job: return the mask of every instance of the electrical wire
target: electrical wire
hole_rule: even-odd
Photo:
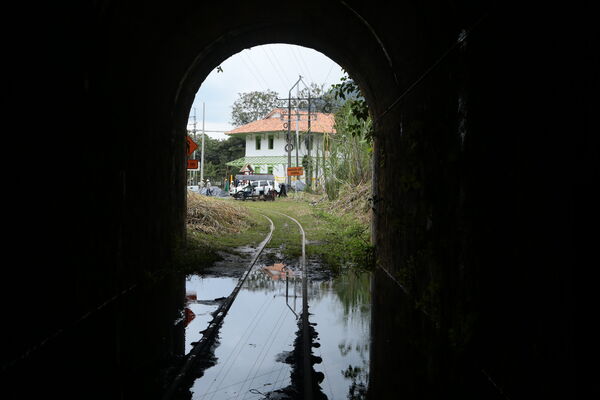
[[[301,62],[305,69],[305,71],[311,82],[315,82],[314,81],[311,74],[310,73],[310,68],[308,68],[308,66],[305,62],[301,52],[300,52],[299,48],[295,47],[293,47],[291,48],[297,52]]]
[[[234,364],[235,361],[239,356],[244,347],[239,345],[246,344],[247,340],[252,334],[265,314],[262,310],[266,304],[271,305],[273,299],[267,297],[250,322],[242,335],[222,365],[214,379],[206,390],[209,392],[216,381],[221,377],[221,380],[217,386],[218,387],[222,384]],[[256,323],[251,331],[250,328],[256,320]],[[207,392],[201,396],[208,396]],[[236,356],[232,358],[237,349]],[[227,366],[230,359],[232,362]],[[260,314],[260,318],[256,319]],[[213,395],[211,398],[215,396],[213,391]],[[220,389],[216,389],[218,392]]]
[[[241,381],[235,382],[219,388],[211,392],[205,393],[201,396],[207,396],[218,392],[222,390],[230,388],[244,383],[248,381],[247,380],[243,380]],[[276,372],[276,369],[272,369],[274,370],[259,375],[256,377],[262,377],[270,375]]]
[[[272,46],[268,46],[265,48],[270,51],[274,58],[276,62],[283,74],[286,81],[287,82],[291,81],[290,80],[287,75],[284,68],[283,67],[279,61],[279,58],[274,51]]]
[[[268,347],[263,347],[258,356],[255,360],[247,375],[246,380],[250,376],[258,361],[262,355],[262,359],[258,366],[259,368],[264,361],[274,341],[270,339],[272,336],[277,334],[281,328],[283,322],[287,313],[287,309],[283,308],[281,313],[277,319],[276,323],[274,325],[274,329],[272,329],[266,341],[270,343]],[[254,376],[251,381],[249,386],[251,386],[255,378]],[[244,397],[241,399],[243,400],[248,393],[244,392]],[[242,391],[241,389],[238,393],[237,399]]]
[[[281,374],[286,367],[288,365],[284,363],[284,364],[279,370],[279,372],[276,379],[275,380],[273,386],[276,388],[278,385]],[[290,338],[294,332],[291,332],[286,339],[286,343]],[[275,369],[272,371],[275,371],[276,367]]]
[[[282,312],[281,317],[279,324],[279,327],[275,330],[273,332],[272,338],[269,342],[269,346],[268,347],[264,353],[263,357],[257,368],[253,378],[252,379],[249,386],[251,386],[254,381],[254,379],[256,379],[258,372],[263,364],[271,348],[275,342],[275,339],[281,330],[288,314],[287,315],[287,310],[284,309]]]
[[[331,74],[332,70],[335,65],[338,65],[334,63],[332,63],[330,68],[323,82],[324,85],[326,85],[330,74]]]
[[[333,399],[334,398],[334,394],[331,385],[331,383],[326,370],[325,362],[322,355],[322,350],[320,350],[319,353],[319,357],[323,360],[321,364],[323,368],[323,372],[328,385],[331,397],[329,398]]]
[[[290,52],[293,57],[296,61],[296,65],[301,74],[306,76],[306,75],[302,69],[303,69],[301,64],[295,53],[293,51],[293,47],[291,46],[289,47],[288,48],[288,52]]]
[[[279,70],[275,65],[271,58],[265,49],[265,46],[260,46],[260,47],[262,51],[265,55],[267,59],[273,68],[273,69],[279,77],[284,86],[287,85],[286,81],[283,77]]]
[[[223,366],[215,378],[213,382],[214,384],[222,371],[223,375],[221,376],[221,380],[217,386],[221,385],[225,379],[228,375],[235,362],[240,355],[244,348],[244,346],[237,346],[246,344],[248,339],[250,338],[262,319],[262,317],[266,314],[266,310],[260,314],[262,316],[256,322],[252,330],[248,331],[252,322],[248,325],[250,326],[246,329],[247,335],[245,334],[241,336],[236,345],[230,354],[228,358],[223,364]],[[233,355],[236,351],[237,348],[237,354],[232,358]],[[211,384],[207,390],[211,389],[212,383]],[[230,359],[231,359],[231,363],[227,365]],[[267,301],[272,299],[266,298]],[[256,316],[259,314],[255,314],[255,318]],[[269,306],[273,303],[271,302]]]
[[[248,54],[246,54],[242,51],[243,52],[239,53],[242,60],[246,66],[248,71],[249,71],[263,91],[267,89],[269,85],[257,69],[255,65]],[[256,73],[254,72],[256,68]]]

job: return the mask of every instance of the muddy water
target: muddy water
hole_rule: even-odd
[[[302,308],[302,276],[294,264],[267,264],[258,262],[248,277],[220,327],[218,338],[212,349],[214,365],[198,367],[193,380],[182,397],[194,399],[240,399],[293,398],[292,374],[300,360],[293,358],[294,342],[299,331],[299,318]],[[318,263],[311,263],[309,269],[309,303],[310,321],[317,334],[313,341],[313,355],[317,357],[313,369],[322,379],[320,386],[321,394],[330,399],[363,398],[368,378],[370,302],[370,275],[365,272],[357,273],[350,271],[334,276],[320,267]],[[195,275],[186,277],[186,303],[180,319],[185,326],[185,353],[191,351],[193,344],[202,338],[202,333],[224,297],[230,294],[244,270],[239,265],[221,265],[203,275]]]

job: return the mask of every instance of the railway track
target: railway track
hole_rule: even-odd
[[[304,380],[303,384],[304,388],[304,398],[308,400],[312,400],[312,374],[307,371],[311,371],[311,356],[310,358],[312,342],[306,339],[312,337],[309,330],[308,309],[308,274],[306,260],[306,235],[301,223],[294,218],[286,214],[275,212],[290,219],[298,225],[302,236],[302,249],[300,261],[300,267],[302,270],[302,300],[302,312],[301,317],[302,321],[303,347],[303,362]]]
[[[223,321],[247,278],[253,269],[264,249],[271,240],[276,229],[273,220],[265,215],[261,215],[270,222],[270,231],[258,246],[239,281],[232,291],[213,314],[213,318],[209,323],[207,328],[203,331],[203,337],[198,341],[187,355],[182,365],[171,382],[168,388],[164,393],[162,400],[168,400],[173,399],[184,384],[189,373],[197,361],[201,360],[203,355],[206,355],[216,338]],[[297,225],[301,234],[301,256],[299,262],[299,267],[302,271],[302,333],[304,338],[310,338],[308,315],[308,279],[306,259],[306,237],[305,232],[300,222],[289,215],[275,211],[270,211],[289,219]],[[310,361],[311,345],[311,340],[303,340],[303,371],[310,371],[311,367]],[[310,373],[305,373],[303,385],[305,395],[304,398],[310,400],[312,395],[312,377]]]

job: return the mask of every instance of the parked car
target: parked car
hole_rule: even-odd
[[[256,200],[275,200],[280,190],[279,184],[275,180],[273,175],[239,175],[235,177],[238,182],[238,186],[230,188],[230,195],[236,199],[245,200],[249,199]]]

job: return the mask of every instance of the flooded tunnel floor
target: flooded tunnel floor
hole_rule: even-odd
[[[298,360],[293,357],[294,341],[299,329],[298,321],[302,307],[302,277],[297,265],[280,263],[265,264],[278,256],[273,249],[266,249],[248,276],[223,322],[213,349],[213,362],[199,366],[194,373],[195,378],[184,398],[196,399],[240,399],[293,398],[286,389],[292,385],[292,374]],[[317,357],[313,368],[323,379],[320,383],[321,392],[330,399],[362,398],[368,378],[370,302],[370,276],[368,272],[349,271],[334,276],[314,260],[309,265],[309,280],[308,293],[310,320],[317,334],[313,342],[313,356]],[[234,257],[226,259],[200,275],[191,275],[186,278],[186,306],[181,318],[185,325],[185,353],[189,353],[212,319],[222,300],[232,292],[244,272],[245,265]]]

